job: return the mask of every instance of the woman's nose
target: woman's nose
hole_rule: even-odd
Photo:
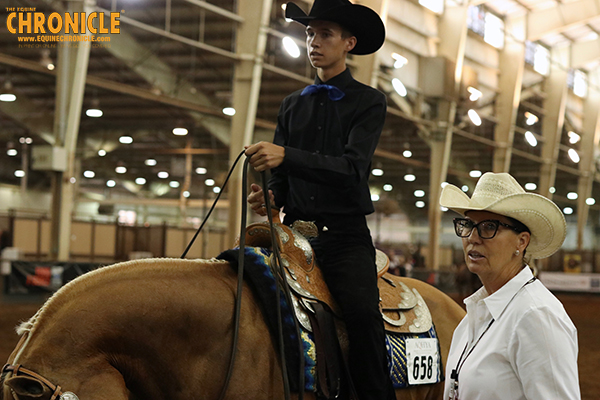
[[[481,241],[481,237],[479,235],[478,229],[474,227],[471,232],[470,234],[466,239],[470,242],[479,242]]]

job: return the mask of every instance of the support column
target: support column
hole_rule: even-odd
[[[521,92],[524,67],[526,23],[524,16],[507,22],[507,34],[505,38],[505,48],[500,52],[499,67],[501,73],[499,79],[499,93],[496,105],[498,123],[495,127],[494,139],[498,146],[494,148],[493,172],[497,173],[504,172],[509,172],[514,138],[514,132]]]
[[[542,148],[542,155],[543,161],[540,172],[539,193],[551,199],[553,194],[548,190],[554,185],[556,174],[556,167],[559,151],[559,146],[564,123],[567,91],[568,49],[556,49],[551,52],[552,62],[550,73],[545,82],[545,90],[547,97],[544,105],[545,113],[542,123],[542,134],[544,141]]]
[[[245,0],[238,2],[238,15],[244,15],[245,19],[237,31],[236,46],[237,52],[242,58],[235,66],[233,90],[233,106],[236,111],[231,124],[230,159],[231,166],[245,145],[252,144],[262,74],[263,60],[267,38],[266,28],[269,24],[269,19],[273,0]],[[242,168],[237,168],[231,176],[228,186],[228,192],[230,204],[226,240],[229,245],[233,245],[235,239],[238,235],[241,222],[242,200],[246,198],[247,193],[242,193]],[[243,165],[244,155],[239,161]]]
[[[600,93],[597,89],[589,87],[588,95],[584,102],[582,136],[580,149],[581,159],[579,164],[579,168],[584,174],[578,178],[578,191],[579,195],[577,209],[578,222],[577,237],[577,249],[582,251],[584,242],[584,234],[589,212],[589,206],[586,202],[587,198],[591,197],[595,174],[596,169],[594,156],[594,152],[598,147],[600,143]],[[592,76],[590,76],[590,83],[592,80]]]
[[[441,221],[441,210],[439,204],[439,200],[441,192],[441,183],[446,180],[449,161],[456,110],[462,75],[467,34],[467,19],[468,5],[447,7],[439,23],[438,35],[440,39],[438,54],[455,63],[453,92],[447,94],[446,98],[439,100],[437,121],[438,129],[432,136],[433,140],[429,143],[431,148],[429,198],[429,234],[428,253],[429,267],[435,270],[439,269],[439,248]],[[432,79],[440,79],[440,77],[428,77]]]
[[[80,45],[71,48],[63,47],[59,48],[56,90],[56,99],[54,132],[56,140],[55,145],[66,149],[67,165],[66,172],[53,172],[52,226],[51,246],[50,255],[52,259],[68,261],[70,254],[71,228],[71,222],[75,191],[75,182],[71,178],[75,178],[76,165],[75,161],[77,140],[89,58],[90,46],[85,46],[83,40]],[[69,12],[82,12],[87,15],[95,10],[95,0],[85,0],[81,2],[69,2]]]

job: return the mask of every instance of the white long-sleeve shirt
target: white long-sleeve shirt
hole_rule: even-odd
[[[578,378],[577,359],[578,349],[577,330],[558,299],[538,280],[528,283],[533,277],[530,268],[524,268],[520,273],[490,296],[483,287],[464,301],[468,313],[455,330],[447,362],[444,400],[449,398],[452,371],[456,368],[464,349],[463,361],[480,336],[479,341],[460,369],[458,381],[458,399],[463,400],[522,400],[577,400],[581,398]],[[493,317],[494,321],[486,333],[481,336],[491,322]]]

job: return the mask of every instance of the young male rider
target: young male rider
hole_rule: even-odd
[[[306,40],[308,56],[313,67],[317,69],[315,84],[293,93],[284,100],[280,109],[273,143],[261,142],[247,147],[246,154],[256,171],[272,170],[272,176],[268,184],[271,203],[284,208],[284,224],[291,225],[295,220],[313,221],[319,229],[319,236],[311,241],[326,282],[342,312],[349,336],[349,361],[352,378],[360,399],[386,400],[395,399],[387,365],[384,327],[379,308],[379,295],[376,280],[375,250],[365,216],[374,211],[368,184],[372,158],[384,123],[386,112],[386,99],[384,94],[355,80],[346,66],[346,54],[369,54],[379,50],[385,38],[385,28],[377,13],[367,7],[353,4],[346,0],[316,0],[308,15],[293,3],[287,3],[286,16],[306,26]],[[248,201],[252,209],[260,215],[266,215],[262,188],[254,183]]]

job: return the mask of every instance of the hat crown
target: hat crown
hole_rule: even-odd
[[[315,0],[308,15],[312,17],[317,17],[332,9],[339,7],[353,5],[349,0]]]
[[[487,172],[483,175],[478,182],[474,190],[470,203],[471,206],[484,207],[499,200],[512,195],[526,193],[516,180],[512,176],[507,173],[500,173],[496,174]]]

